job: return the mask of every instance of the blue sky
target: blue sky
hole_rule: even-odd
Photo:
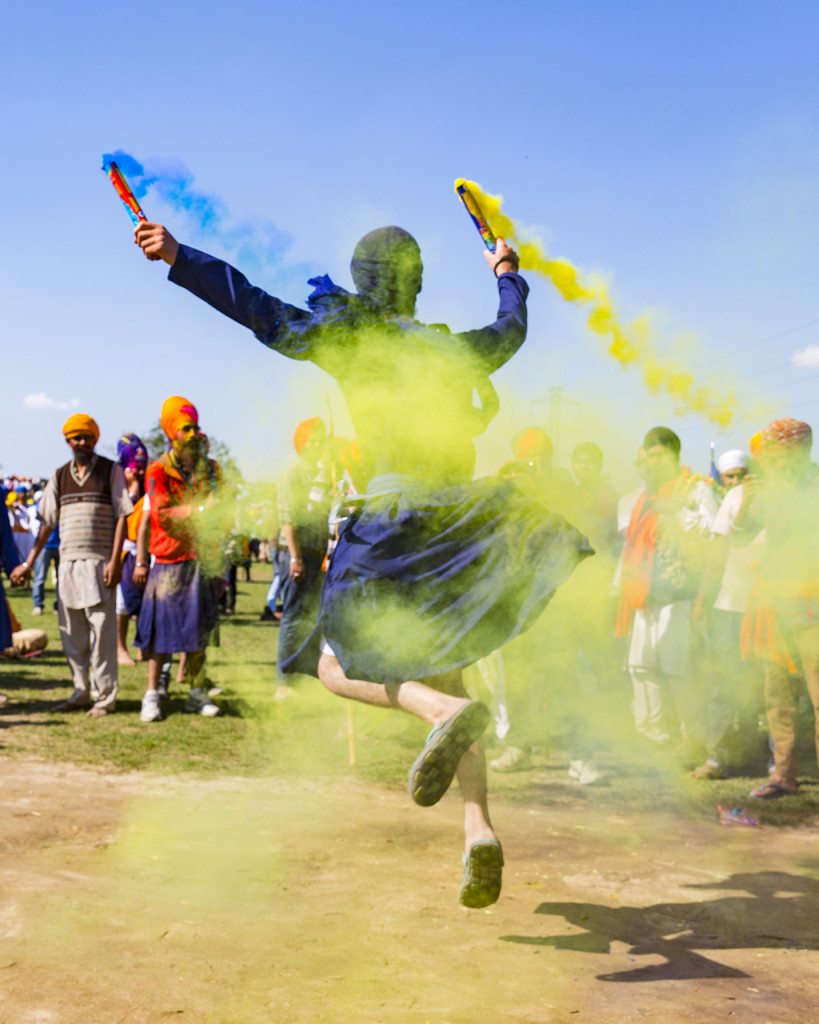
[[[523,352],[497,376],[505,408],[482,444],[482,467],[489,470],[506,455],[511,430],[534,418],[555,429],[562,449],[581,436],[601,440],[612,464],[630,461],[645,428],[662,421],[680,430],[689,463],[702,469],[712,435],[721,448],[740,444],[763,419],[791,413],[810,420],[819,413],[819,359],[809,354],[793,366],[794,354],[819,345],[816,241],[819,236],[819,76],[816,71],[819,6],[814,3],[693,2],[475,3],[286,3],[247,1],[126,5],[44,2],[18,5],[0,40],[2,110],[0,317],[5,401],[0,406],[0,461],[5,471],[48,473],[67,456],[59,428],[71,402],[97,416],[105,444],[155,421],[163,397],[179,391],[197,402],[206,428],[229,444],[250,476],[271,475],[288,460],[294,421],[333,406],[338,423],[345,424],[337,393],[320,371],[276,358],[244,331],[165,281],[161,267],[145,262],[130,241],[130,223],[99,167],[101,153],[121,147],[140,157],[183,161],[201,188],[219,196],[237,219],[270,218],[292,241],[283,262],[255,281],[295,303],[306,296],[305,273],[320,271],[349,286],[348,259],[356,238],[381,223],[400,223],[420,239],[427,271],[418,316],[462,329],[494,319],[495,295],[476,236],[452,193],[452,180],[463,174],[506,196],[508,211],[539,231],[553,253],[610,276],[623,314],[656,307],[669,349],[683,350],[696,373],[739,385],[750,414],[724,434],[645,395],[636,376],[620,371],[583,329],[581,315],[563,305],[545,282],[532,281],[530,337]],[[147,198],[146,211],[191,244],[203,243],[186,219]],[[554,387],[566,390],[558,411],[547,399]]]

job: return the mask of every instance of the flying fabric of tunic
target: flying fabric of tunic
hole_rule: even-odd
[[[306,311],[269,295],[224,261],[183,245],[168,277],[248,329],[266,346],[292,359],[312,361],[336,379],[346,400],[370,481],[359,511],[346,523],[328,568],[319,619],[308,642],[286,667],[290,671],[316,672],[319,636],[323,636],[349,677],[387,683],[431,677],[471,664],[533,624],[558,586],[591,550],[584,536],[519,483],[492,478],[472,481],[475,460],[474,437],[484,430],[498,407],[489,379],[520,347],[526,337],[526,282],[516,273],[498,278],[499,306],[497,321],[487,327],[454,335],[382,308],[372,297],[349,293],[324,276],[311,279]]]

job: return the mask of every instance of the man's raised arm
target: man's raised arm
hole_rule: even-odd
[[[526,299],[529,291],[528,283],[518,274],[518,257],[514,250],[501,238],[496,238],[496,252],[484,251],[484,257],[498,280],[499,302],[497,321],[485,327],[457,335],[480,360],[487,373],[491,373],[501,367],[519,349],[526,337],[527,325]]]
[[[135,240],[149,260],[162,260],[171,266],[168,276],[172,282],[188,290],[228,317],[251,330],[262,343],[292,358],[307,359],[309,344],[303,336],[314,320],[311,313],[283,302],[249,283],[242,273],[222,260],[178,242],[163,225],[142,221],[135,229]]]

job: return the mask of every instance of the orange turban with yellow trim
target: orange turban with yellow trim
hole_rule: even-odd
[[[323,438],[326,432],[323,421],[318,417],[313,417],[299,423],[295,429],[293,441],[297,454],[301,454],[314,439]]]
[[[198,427],[199,421],[198,410],[186,397],[175,395],[167,398],[163,403],[160,416],[160,425],[170,441],[174,439],[177,431],[188,424],[192,424]]]
[[[551,439],[540,427],[529,427],[520,432],[514,440],[513,449],[516,459],[521,460],[540,457],[547,458],[553,456],[553,445]]]
[[[73,413],[65,422],[63,426],[63,433],[66,439],[68,439],[78,434],[89,434],[93,436],[95,445],[99,439],[100,431],[96,422],[90,415],[83,413]]]

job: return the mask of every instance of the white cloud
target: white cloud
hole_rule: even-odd
[[[52,409],[57,410],[67,410],[79,406],[79,399],[63,400],[58,400],[53,398],[42,391],[31,393],[23,397],[22,403],[25,408],[36,411]]]
[[[807,347],[792,354],[791,359],[791,365],[802,368],[808,368],[819,367],[819,346],[807,346]]]

